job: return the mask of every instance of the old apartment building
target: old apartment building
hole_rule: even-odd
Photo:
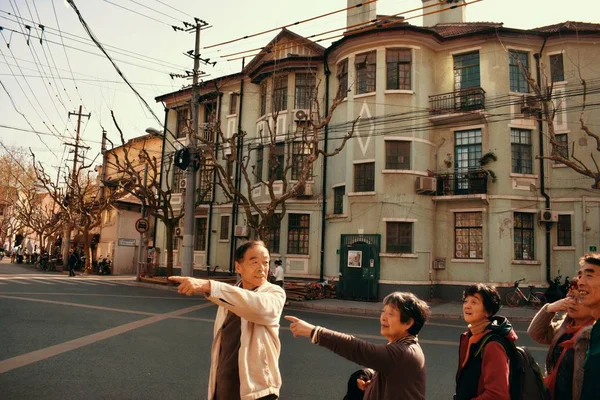
[[[600,125],[600,118],[594,106],[598,101],[600,24],[568,22],[527,30],[508,28],[499,23],[465,21],[464,7],[448,8],[443,1],[423,0],[424,5],[440,12],[425,15],[423,27],[403,22],[401,18],[376,16],[375,2],[348,12],[348,30],[327,49],[284,29],[239,73],[202,83],[200,103],[200,135],[219,140],[210,127],[217,123],[226,138],[239,131],[247,133],[241,154],[224,153],[216,162],[227,164],[228,157],[247,158],[257,174],[238,182],[258,204],[268,204],[269,193],[261,178],[276,172],[267,168],[270,150],[282,162],[291,157],[287,180],[294,183],[296,159],[307,152],[296,133],[317,116],[311,98],[318,98],[320,115],[326,116],[338,93],[343,97],[321,135],[324,152],[334,150],[357,118],[353,136],[338,155],[318,159],[303,191],[286,202],[286,214],[266,240],[273,257],[282,258],[287,277],[320,279],[341,276],[344,297],[371,300],[398,289],[445,298],[458,298],[458,291],[469,282],[489,282],[505,288],[522,277],[531,285],[542,286],[559,273],[573,276],[580,255],[600,245],[600,190],[591,188],[594,181],[557,162],[542,158],[552,153],[548,124],[539,120],[545,104],[554,109],[553,126],[563,154],[593,166],[592,154],[598,156],[597,143],[579,129],[584,79],[587,83],[587,108],[583,118],[592,129]],[[196,174],[200,200],[195,212],[194,243],[194,268],[230,270],[232,249],[250,236],[246,217],[214,185],[214,169],[203,165]],[[191,117],[190,88],[156,97],[166,108],[166,125],[180,143],[165,134],[167,152],[186,144]],[[551,101],[541,101],[526,78],[530,76],[546,94],[551,86]],[[176,192],[185,190],[182,171],[169,176]],[[158,227],[157,246],[164,242],[164,229]],[[264,138],[275,127],[273,146]]]

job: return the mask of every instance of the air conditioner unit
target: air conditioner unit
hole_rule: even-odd
[[[187,184],[187,182],[186,178],[182,178],[179,182],[179,188],[181,189],[185,189]]]
[[[444,269],[445,269],[445,266],[446,258],[436,258],[434,261],[433,265],[433,269],[437,270]]]
[[[174,231],[175,235],[178,236],[183,236],[183,229],[179,227],[176,227]]]
[[[308,117],[307,113],[303,110],[297,110],[295,113],[295,120],[302,121],[303,121],[309,118]]]
[[[418,176],[415,183],[415,189],[417,193],[434,193],[437,188],[437,183],[436,178],[430,177]]]
[[[558,222],[558,213],[550,210],[541,210],[539,214],[539,222]]]
[[[305,183],[304,187],[302,188],[298,194],[298,196],[303,196],[308,197],[313,196],[313,188],[312,183]]]
[[[249,235],[249,231],[247,226],[243,225],[236,225],[234,231],[234,236],[237,237],[248,237]]]
[[[540,101],[536,96],[524,96],[521,108],[521,112],[524,113],[530,112],[529,113],[535,112],[541,110],[541,106]]]

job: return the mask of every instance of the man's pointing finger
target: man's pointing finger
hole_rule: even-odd
[[[291,322],[295,322],[299,321],[299,319],[293,316],[284,316],[285,319]]]

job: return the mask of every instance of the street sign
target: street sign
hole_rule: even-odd
[[[589,246],[589,251],[591,252],[595,252],[597,251],[597,247],[595,246]]]
[[[149,226],[149,223],[147,219],[141,218],[137,220],[135,224],[135,229],[140,233],[144,233],[148,230]]]
[[[134,247],[136,246],[136,240],[134,239],[123,238],[119,238],[118,240],[118,244],[119,246]]]

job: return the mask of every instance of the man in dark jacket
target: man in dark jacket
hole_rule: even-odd
[[[68,261],[69,272],[69,276],[75,276],[75,274],[74,269],[78,261],[78,257],[75,251],[72,251]]]
[[[600,353],[600,254],[587,254],[580,259],[579,282],[579,286],[580,300],[583,305],[590,307],[592,314],[596,321],[592,330],[588,351],[585,363],[581,400],[588,400],[597,399],[600,394]]]

